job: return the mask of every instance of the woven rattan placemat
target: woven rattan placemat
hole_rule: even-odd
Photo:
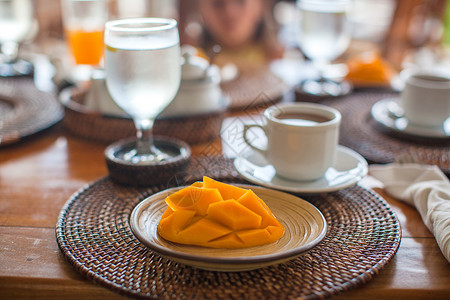
[[[107,177],[99,180],[82,189],[71,197],[62,210],[56,228],[57,241],[61,250],[75,269],[91,280],[121,294],[139,298],[192,299],[290,299],[298,297],[316,298],[328,296],[351,289],[370,280],[395,254],[400,243],[401,231],[397,218],[386,202],[374,193],[357,186],[334,193],[302,197],[317,207],[325,216],[329,230],[323,242],[302,256],[284,264],[248,272],[231,273],[206,271],[178,264],[155,254],[138,241],[131,232],[129,221],[131,212],[139,202],[153,193],[174,185],[186,183],[179,181],[180,177],[169,184],[144,188],[133,188],[117,185]],[[243,182],[234,170],[230,161],[217,156],[194,160],[186,174],[191,174],[188,180],[194,180],[202,174],[227,182]]]
[[[230,101],[229,108],[232,110],[244,110],[267,107],[281,101],[284,94],[289,89],[285,82],[271,71],[267,66],[263,68],[257,69],[242,70],[238,77],[236,79],[222,83],[221,87],[224,93],[229,97]]]
[[[407,136],[383,128],[372,117],[370,111],[372,107],[377,101],[388,98],[399,97],[396,93],[356,92],[349,96],[337,99],[327,100],[321,103],[337,108],[342,114],[342,119],[340,131],[340,144],[353,149],[361,154],[371,163],[388,163],[393,162],[401,155],[411,155],[423,163],[434,164],[440,167],[446,174],[450,174],[450,139],[440,140]]]
[[[136,135],[136,130],[132,120],[128,118],[115,117],[102,115],[100,112],[88,109],[85,104],[86,97],[86,90],[72,87],[64,90],[60,96],[62,102],[64,106],[65,112],[63,123],[70,132],[77,136],[98,142],[110,144],[119,140],[132,137]],[[225,116],[225,108],[221,110],[197,115],[176,117],[157,118],[153,130],[155,135],[166,136],[179,139],[191,144],[204,143],[213,140],[219,136],[223,120]]]
[[[41,91],[37,89],[32,78],[26,77],[18,78],[4,78],[0,79],[0,146],[10,144],[18,141],[29,135],[36,133],[53,125],[62,119],[63,115],[63,109],[53,94]]]

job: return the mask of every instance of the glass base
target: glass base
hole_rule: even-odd
[[[33,66],[30,62],[20,59],[17,60],[13,62],[5,62],[0,64],[0,77],[13,77],[26,76],[30,76],[33,74],[34,70]]]
[[[173,184],[175,178],[182,176],[186,176],[186,169],[190,161],[191,151],[189,145],[182,141],[166,137],[155,137],[154,142],[159,150],[169,157],[165,160],[157,162],[152,162],[147,159],[143,160],[139,160],[135,163],[129,161],[125,161],[124,157],[127,153],[131,153],[136,147],[137,142],[136,138],[125,139],[108,146],[105,150],[105,158],[109,174],[112,180],[118,183],[133,186],[152,186],[158,184],[164,184],[166,185]]]
[[[154,166],[166,164],[172,161],[181,155],[187,153],[187,148],[179,145],[173,142],[169,139],[164,139],[159,137],[153,140],[154,143],[151,147],[147,145],[139,150],[138,147],[143,145],[138,142],[135,138],[127,140],[123,140],[116,143],[112,154],[118,162],[129,165],[142,166]]]
[[[139,154],[137,149],[133,149],[123,154],[122,159],[131,163],[139,165],[140,164],[152,164],[161,162],[166,161],[175,156],[173,156],[167,153],[165,153],[153,147],[153,153],[151,153]]]
[[[298,87],[299,91],[305,94],[322,97],[336,97],[346,95],[351,92],[351,84],[346,81],[336,81],[329,79],[324,78],[316,80],[309,79],[302,81]]]

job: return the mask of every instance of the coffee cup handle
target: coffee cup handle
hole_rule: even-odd
[[[243,137],[243,138],[246,144],[252,148],[254,150],[260,153],[264,156],[266,156],[267,149],[262,149],[253,145],[248,139],[247,136],[247,132],[250,128],[255,127],[259,128],[263,130],[265,135],[267,136],[267,133],[265,127],[261,125],[255,124],[246,124],[245,126],[244,124]]]

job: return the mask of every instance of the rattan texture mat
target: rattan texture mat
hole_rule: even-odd
[[[4,78],[0,79],[0,146],[14,143],[32,134],[36,133],[53,125],[62,119],[63,115],[63,109],[53,94],[38,90],[34,84],[33,79],[28,77],[22,77],[18,78]]]
[[[85,106],[86,90],[74,88],[68,88],[61,93],[61,99],[64,105],[65,113],[63,123],[70,132],[80,137],[99,142],[109,144],[119,140],[131,137],[136,135],[136,129],[131,119],[125,118],[106,116],[97,111],[90,110]],[[153,129],[155,135],[166,136],[179,139],[191,144],[205,143],[219,137],[223,119],[225,116],[225,107],[223,110],[191,116],[174,117],[158,118]]]
[[[267,107],[273,105],[282,100],[283,95],[287,92],[288,87],[284,81],[274,74],[267,66],[263,68],[258,69],[241,70],[241,72],[236,79],[224,82],[221,85],[222,90],[230,98],[229,110],[244,110]]]
[[[389,163],[393,162],[402,155],[410,155],[419,161],[429,164],[434,164],[441,168],[446,174],[450,174],[450,139],[440,140],[425,138],[407,136],[382,128],[372,117],[370,112],[372,107],[377,101],[388,98],[398,97],[398,94],[394,93],[360,92],[356,92],[349,96],[337,99],[323,101],[322,103],[337,108],[342,114],[342,120],[340,130],[340,144],[353,149],[361,154],[371,163]]]
[[[195,299],[285,299],[298,297],[321,298],[342,292],[363,284],[371,279],[386,265],[396,252],[400,244],[401,228],[395,214],[384,200],[371,191],[356,186],[333,193],[302,197],[320,209],[328,222],[328,233],[322,243],[303,255],[287,263],[247,272],[216,272],[197,269],[172,262],[155,254],[138,241],[132,233],[129,223],[130,214],[138,203],[150,195],[180,182],[180,177],[167,185],[144,188],[133,188],[117,185],[107,177],[100,179],[77,192],[66,203],[60,214],[56,228],[57,241],[61,250],[75,269],[91,280],[118,293],[136,298]],[[187,173],[191,175],[189,180],[194,180],[202,175],[207,175],[225,182],[244,182],[233,169],[232,162],[219,157],[195,158]]]

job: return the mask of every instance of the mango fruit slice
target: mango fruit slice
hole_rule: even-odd
[[[245,189],[230,185],[216,181],[208,177],[204,176],[203,179],[203,187],[206,188],[215,188],[219,191],[222,196],[223,199],[226,200],[233,199],[237,199],[247,192]]]
[[[222,197],[217,189],[201,188],[193,186],[189,186],[171,195],[166,198],[166,202],[171,209],[175,211],[180,210],[192,210],[196,211],[200,215],[205,215],[208,208],[211,203],[219,201],[222,201]]]
[[[253,191],[222,183],[205,176],[202,182],[197,182],[168,196],[165,200],[168,206],[159,223],[157,229],[160,236],[172,242],[216,248],[239,248],[250,247],[267,244],[277,241],[284,233],[284,227],[275,217],[266,204]]]

